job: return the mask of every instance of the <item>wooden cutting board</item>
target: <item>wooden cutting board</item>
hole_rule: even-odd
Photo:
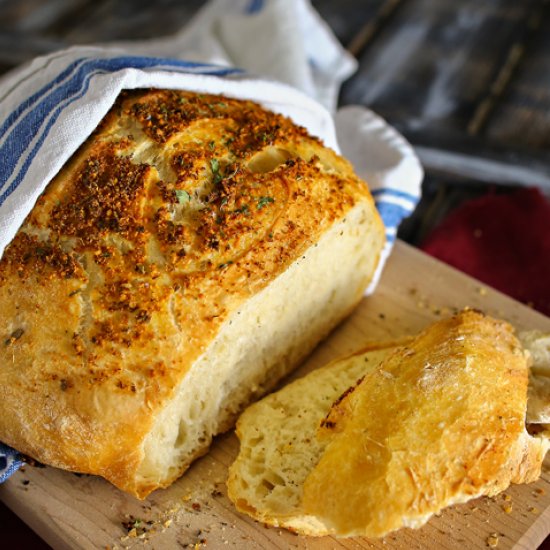
[[[210,453],[194,465],[185,476],[168,489],[155,492],[145,501],[141,502],[123,493],[99,478],[72,474],[51,468],[26,467],[0,487],[0,498],[54,548],[65,549],[120,548],[240,548],[263,549],[271,548],[330,549],[336,548],[457,549],[469,548],[532,549],[537,547],[550,532],[550,457],[546,462],[541,480],[529,485],[515,486],[493,499],[483,498],[448,509],[419,530],[403,529],[380,540],[364,539],[337,540],[329,537],[316,539],[297,536],[283,530],[267,527],[237,513],[226,496],[225,483],[227,468],[237,454],[238,442],[234,434],[230,433],[216,439]],[[398,241],[374,296],[364,299],[354,314],[318,347],[296,376],[315,368],[338,356],[358,350],[369,340],[392,338],[416,332],[430,322],[466,306],[476,307],[490,314],[509,320],[519,329],[539,328],[550,332],[550,318],[545,317],[408,246]]]

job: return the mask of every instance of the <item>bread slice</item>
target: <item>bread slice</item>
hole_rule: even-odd
[[[248,408],[236,424],[242,448],[229,473],[228,494],[239,510],[263,522],[311,535],[363,536],[378,537],[403,526],[419,527],[443,507],[504,490],[511,483],[530,482],[538,477],[548,443],[546,439],[532,437],[526,432],[527,358],[509,325],[472,311],[467,311],[431,326],[402,346],[372,348],[312,373]]]
[[[274,386],[357,304],[375,271],[384,239],[384,229],[366,185],[354,175],[349,163],[287,119],[249,101],[179,91],[145,90],[123,93],[101,125],[49,185],[0,261],[0,440],[42,462],[71,470],[100,475],[139,498],[176,480],[195,458],[206,452],[214,435],[228,429],[244,406]]]
[[[527,424],[536,424],[541,425],[550,423],[550,334],[535,330],[522,332],[518,336],[524,347],[530,351],[530,364],[528,394],[527,419]]]
[[[332,405],[345,389],[357,383],[364,375],[372,370],[396,348],[397,341],[381,344],[373,344],[357,354],[335,361],[288,385],[247,408],[237,422],[237,434],[240,440],[240,454],[230,468],[227,485],[229,496],[239,510],[248,514],[260,521],[306,534],[323,534],[326,530],[318,518],[305,512],[302,502],[304,482],[321,457],[328,443],[327,439],[316,437],[316,431]]]

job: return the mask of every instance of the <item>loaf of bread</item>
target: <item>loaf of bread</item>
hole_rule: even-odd
[[[75,471],[101,475],[120,488],[140,498],[178,478],[194,459],[206,452],[214,435],[230,428],[242,407],[274,386],[356,305],[375,271],[384,239],[384,230],[365,182],[357,178],[348,162],[286,118],[249,101],[178,91],[143,90],[123,93],[94,133],[47,187],[0,261],[0,440],[46,464]]]
[[[483,495],[495,495],[513,483],[531,482],[538,477],[549,440],[529,435],[526,429],[528,357],[508,324],[469,310],[436,323],[402,345],[378,346],[334,363],[312,373],[249,407],[236,424],[241,444],[240,454],[230,469],[228,484],[229,495],[239,510],[263,522],[289,528],[301,534],[380,537],[403,526],[419,527],[444,507]]]

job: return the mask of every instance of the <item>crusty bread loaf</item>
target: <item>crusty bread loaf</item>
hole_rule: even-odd
[[[303,534],[378,537],[403,526],[419,527],[443,507],[483,495],[494,495],[513,483],[530,482],[538,477],[548,441],[528,435],[525,425],[528,371],[527,357],[509,325],[469,310],[431,326],[402,346],[367,351],[312,373],[246,409],[236,425],[241,444],[240,454],[230,469],[228,492],[238,509],[266,523],[286,527]],[[363,377],[356,385],[349,381]]]
[[[0,261],[0,440],[44,463],[76,471],[102,475],[119,487],[141,498],[179,477],[193,459],[205,453],[214,435],[229,428],[242,407],[268,390],[312,349],[357,303],[374,272],[384,240],[384,230],[366,185],[353,174],[350,164],[287,119],[248,101],[195,93],[151,90],[123,93],[101,125],[49,185]]]

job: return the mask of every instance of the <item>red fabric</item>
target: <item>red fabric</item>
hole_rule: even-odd
[[[550,316],[550,202],[537,188],[526,188],[506,194],[490,193],[480,198],[469,201],[457,208],[434,230],[421,247],[424,251],[524,303],[528,304],[545,314]]]

